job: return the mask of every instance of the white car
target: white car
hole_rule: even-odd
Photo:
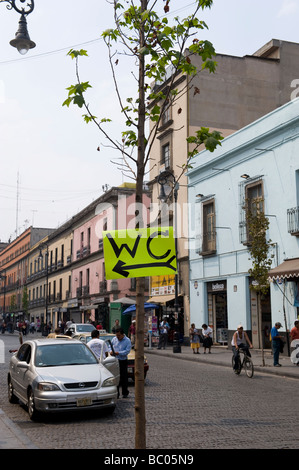
[[[15,403],[19,400],[27,406],[30,419],[34,420],[39,418],[42,413],[46,413],[86,409],[106,409],[113,412],[116,407],[118,378],[113,375],[108,369],[110,363],[115,362],[115,358],[111,357],[98,359],[85,344],[77,340],[61,339],[35,339],[24,342],[16,353],[11,357],[8,375],[8,398],[10,403]]]
[[[97,329],[90,323],[71,323],[67,328],[65,332],[71,332],[73,337],[75,334],[82,333],[91,333],[91,331]]]

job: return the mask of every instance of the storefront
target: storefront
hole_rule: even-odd
[[[207,285],[208,307],[208,322],[209,326],[213,329],[213,338],[214,342],[225,344],[228,340],[228,326],[227,303],[227,285],[226,280],[217,280],[219,281],[208,282]]]

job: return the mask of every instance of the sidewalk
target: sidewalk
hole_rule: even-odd
[[[170,357],[178,359],[195,361],[201,363],[212,364],[232,368],[232,351],[226,346],[212,346],[211,350],[211,354],[207,353],[203,353],[203,347],[200,348],[200,354],[193,354],[190,346],[181,346],[181,353],[174,353],[172,345],[168,345],[167,350],[158,350],[155,348],[150,349],[145,346],[145,355],[149,356],[149,355],[153,354]],[[279,361],[282,367],[273,367],[273,357],[270,350],[265,350],[263,355],[261,350],[251,349],[252,360],[254,365],[254,372],[259,372],[292,378],[299,379],[299,366],[292,363],[290,357],[281,355],[280,356]],[[264,355],[264,366],[263,363],[263,357]]]
[[[38,449],[27,437],[18,426],[13,423],[6,415],[0,408],[0,449]]]

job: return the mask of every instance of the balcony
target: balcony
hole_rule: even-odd
[[[103,282],[102,280],[99,284],[99,293],[102,294],[106,293],[107,291],[107,282],[105,279]]]
[[[89,295],[89,285],[85,285],[85,287],[84,285],[82,289],[83,293],[83,296],[85,296]]]
[[[287,223],[288,233],[289,233],[294,236],[299,236],[299,206],[290,209],[287,209]]]
[[[90,247],[89,245],[84,247],[83,247],[79,250],[76,251],[76,258],[77,260],[85,257],[89,255],[90,253]]]

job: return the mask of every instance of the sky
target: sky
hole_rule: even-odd
[[[112,118],[111,134],[118,138],[121,128],[121,122],[111,76],[106,46],[101,38],[101,32],[113,26],[113,9],[106,0],[35,0],[35,10],[27,17],[28,29],[31,38],[37,45],[23,57],[8,42],[14,38],[18,26],[19,14],[6,8],[9,3],[3,2],[0,6],[0,241],[13,240],[29,226],[51,228],[57,228],[101,195],[105,187],[117,186],[129,180],[121,174],[114,162],[119,157],[93,124],[86,124],[81,117],[84,112],[74,107],[67,108],[61,105],[67,96],[66,88],[76,82],[74,62],[66,54],[71,48],[88,50],[88,57],[80,60],[80,76],[82,81],[89,81],[92,86],[87,96],[93,115]],[[299,0],[214,0],[212,8],[200,14],[199,18],[204,20],[210,29],[203,31],[201,39],[212,41],[217,53],[238,56],[250,55],[272,39],[299,42],[298,24],[299,10]],[[131,96],[133,74],[123,55],[118,68],[121,87],[125,96]],[[175,16],[183,18],[194,9],[194,0],[170,0],[169,22]],[[163,0],[158,0],[157,4],[163,7]]]

